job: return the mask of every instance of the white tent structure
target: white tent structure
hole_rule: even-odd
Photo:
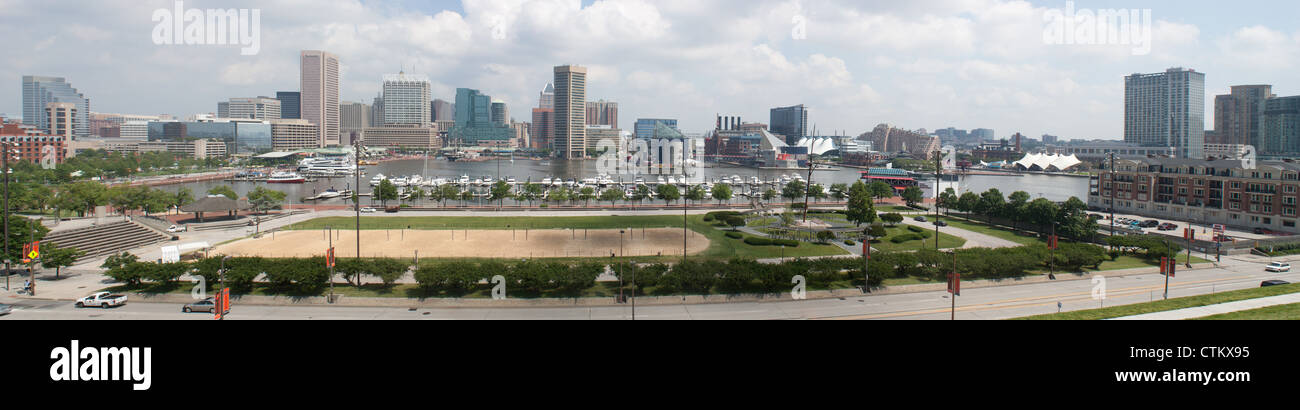
[[[1015,162],[1012,166],[1016,170],[1036,171],[1059,172],[1067,171],[1083,163],[1073,154],[1068,156],[1053,154],[1045,154],[1033,153],[1027,155],[1019,161]]]
[[[838,149],[835,145],[833,139],[828,137],[812,138],[804,137],[798,141],[796,145],[799,146],[808,148],[809,153],[815,155],[822,155],[830,151]]]

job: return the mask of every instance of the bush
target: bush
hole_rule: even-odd
[[[796,240],[786,239],[777,239],[772,241],[773,245],[789,247],[799,247],[800,242]]]
[[[743,239],[744,235],[738,232],[726,232],[725,235],[726,237],[734,239]]]
[[[920,235],[912,233],[913,234],[909,234],[897,235],[889,239],[892,242],[898,244],[916,240],[921,240],[924,238]]]
[[[746,244],[754,246],[770,246],[773,244],[772,240],[767,238],[753,237],[748,237],[743,240]]]
[[[911,225],[907,225],[907,230],[918,233],[925,232],[927,231],[923,228],[917,226]]]
[[[853,240],[845,240],[843,243],[848,246],[855,246],[856,244],[857,243]]]

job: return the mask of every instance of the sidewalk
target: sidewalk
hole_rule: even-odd
[[[1110,320],[1180,320],[1204,317],[1214,315],[1281,305],[1300,303],[1300,293],[1267,297],[1206,306],[1182,309],[1116,318]]]

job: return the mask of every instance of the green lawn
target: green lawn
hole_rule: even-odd
[[[992,226],[981,222],[977,223],[964,219],[954,218],[945,216],[937,219],[947,222],[948,226],[983,234],[1018,243],[1024,245],[1028,245],[1046,242],[1034,236],[1027,236],[1023,233],[1018,233],[1007,228]]]
[[[907,225],[901,224],[895,227],[886,227],[887,237],[872,242],[872,248],[879,251],[891,252],[908,251],[914,251],[920,249],[933,249],[935,245],[934,234],[933,230],[926,231],[933,236],[917,241],[911,241],[900,243],[894,243],[890,240],[897,236],[909,234],[914,232],[907,229]],[[946,249],[959,248],[966,243],[965,239],[944,233],[941,228],[940,232],[939,249]]]
[[[1300,320],[1300,304],[1290,304],[1286,305],[1280,305],[1250,310],[1234,312],[1193,319],[1191,320]]]
[[[1177,298],[1167,300],[1104,308],[1025,317],[1017,320],[1096,320],[1113,318],[1180,309],[1218,304],[1242,300],[1295,293],[1300,291],[1300,283],[1287,285],[1248,289],[1196,296]]]

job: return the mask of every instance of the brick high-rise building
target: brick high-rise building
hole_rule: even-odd
[[[1265,101],[1274,96],[1271,91],[1271,85],[1244,85],[1240,86],[1232,86],[1230,94],[1216,96],[1214,112],[1215,122],[1214,144],[1229,144],[1252,145],[1259,150],[1263,150],[1263,126]]]
[[[603,125],[618,129],[618,103],[603,100],[592,102],[587,102],[586,107],[587,125],[592,126],[598,126]]]

